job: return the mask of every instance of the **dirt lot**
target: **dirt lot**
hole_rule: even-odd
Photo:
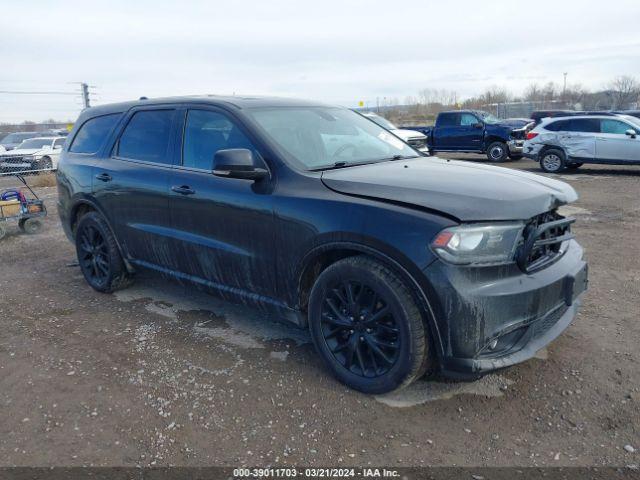
[[[50,209],[45,232],[33,237],[22,234],[14,226],[0,247],[0,465],[257,465],[287,464],[321,466],[356,465],[420,466],[425,465],[543,466],[636,465],[640,462],[640,240],[640,168],[594,166],[560,176],[576,188],[581,199],[568,210],[579,219],[574,229],[590,260],[591,284],[580,313],[572,326],[536,359],[468,384],[423,380],[399,394],[376,399],[348,390],[325,374],[305,332],[276,323],[251,310],[232,306],[204,293],[149,276],[139,277],[134,286],[115,295],[97,294],[86,285],[75,262],[74,250],[57,223],[54,187],[38,187]],[[505,166],[539,172],[532,161],[522,160]]]

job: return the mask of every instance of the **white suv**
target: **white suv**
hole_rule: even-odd
[[[539,162],[542,170],[551,173],[558,173],[566,168],[575,169],[586,163],[612,164],[623,165],[640,164],[640,119],[626,115],[586,115],[580,116],[546,118],[537,126],[527,134],[523,150],[524,156]]]

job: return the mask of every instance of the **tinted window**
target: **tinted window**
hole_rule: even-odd
[[[600,121],[597,119],[574,119],[569,121],[569,131],[575,132],[598,133],[600,130]]]
[[[462,113],[460,117],[460,125],[465,126],[475,125],[475,124],[479,122],[479,121],[474,115],[467,113]]]
[[[201,110],[189,110],[184,132],[183,153],[183,166],[187,167],[211,170],[213,166],[213,157],[218,150],[243,148],[252,150],[256,150],[250,141],[235,124],[224,115],[216,112]]]
[[[559,121],[555,121],[548,124],[544,127],[546,130],[551,131],[567,131],[568,129],[568,120],[561,120]]]
[[[601,122],[601,129],[602,133],[615,134],[625,134],[626,130],[632,129],[632,127],[623,122],[618,120],[604,119]]]
[[[118,147],[118,156],[125,158],[160,163],[171,163],[171,159],[168,154],[169,143],[174,110],[151,110],[136,112],[127,125],[119,140]]]
[[[117,113],[93,118],[85,122],[77,133],[69,150],[69,152],[91,154],[98,151],[106,137],[119,119],[121,114]]]
[[[454,126],[458,125],[459,118],[459,114],[455,113],[443,113],[438,116],[437,122],[437,126],[444,126],[442,127],[450,126]]]

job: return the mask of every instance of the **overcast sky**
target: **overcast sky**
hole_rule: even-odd
[[[354,107],[361,100],[375,106],[377,96],[403,100],[423,88],[444,88],[457,91],[462,98],[476,94],[491,85],[504,85],[518,95],[531,82],[562,84],[563,72],[568,72],[568,82],[591,88],[602,88],[612,77],[626,73],[640,77],[640,0],[619,0],[609,3],[601,0],[455,1],[302,0],[168,1],[151,0],[103,1],[4,1],[0,23],[1,91],[77,91],[73,83],[83,81],[95,86],[95,104],[136,98],[200,93],[277,95],[307,98]],[[80,109],[80,99],[70,95],[21,95],[0,93],[0,121],[44,120],[51,117],[62,120],[74,119]]]

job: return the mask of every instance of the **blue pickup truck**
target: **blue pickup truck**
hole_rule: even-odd
[[[486,154],[488,159],[493,162],[503,162],[508,158],[515,160],[522,158],[522,151],[528,125],[532,122],[526,119],[500,120],[487,112],[475,110],[458,110],[438,113],[435,126],[416,126],[400,127],[418,131],[427,135],[427,143],[430,153],[450,151]]]

